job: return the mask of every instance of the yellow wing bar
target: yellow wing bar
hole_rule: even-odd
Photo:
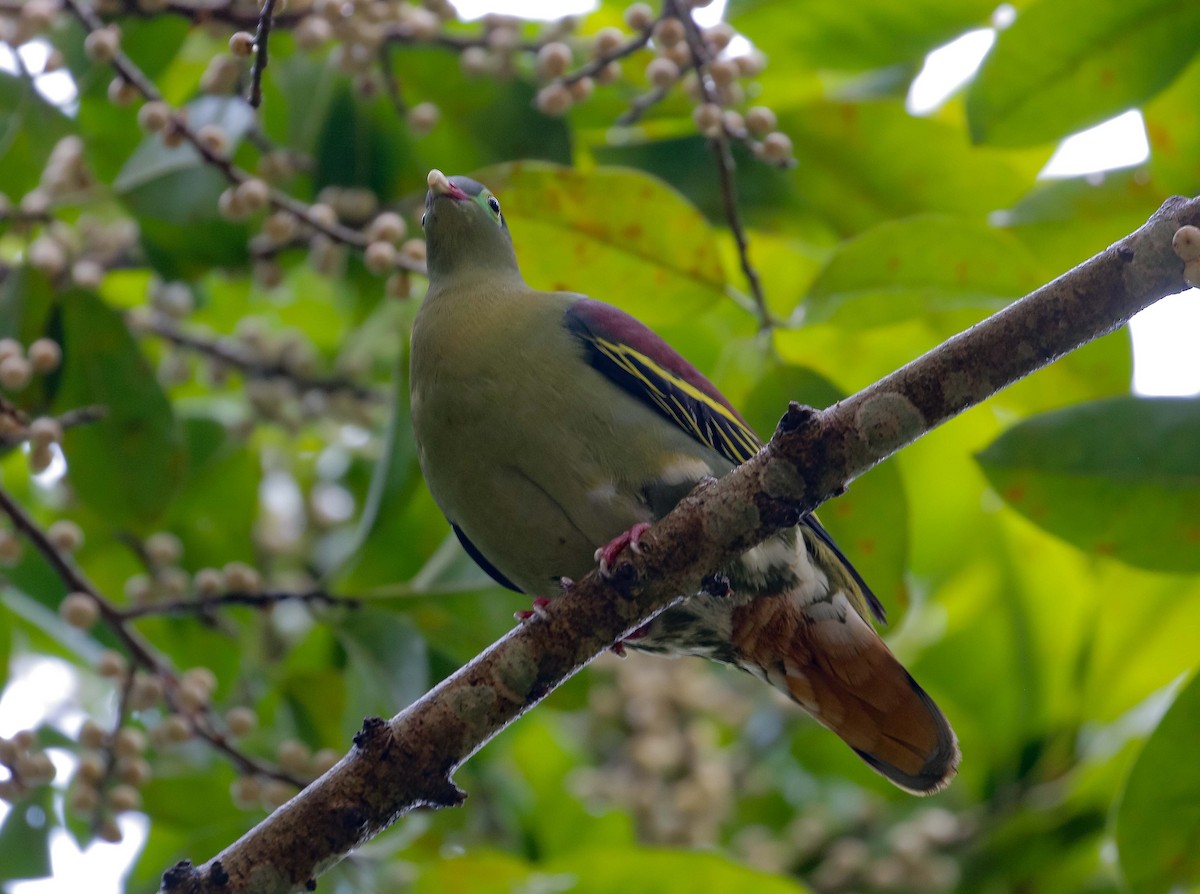
[[[746,426],[727,408],[685,380],[673,374],[645,355],[628,346],[593,335],[590,340],[596,351],[612,365],[608,372],[629,390],[636,392],[698,440],[720,453],[736,465],[744,462],[757,453],[762,445],[756,434]]]

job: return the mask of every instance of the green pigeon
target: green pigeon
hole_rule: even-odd
[[[586,575],[600,558],[602,570],[705,477],[720,477],[758,452],[762,442],[714,386],[655,333],[624,311],[577,293],[536,291],[523,280],[499,199],[473,179],[430,171],[424,219],[430,287],[413,326],[410,379],[412,418],[419,460],[432,494],[469,555],[500,584],[536,598],[535,606],[559,591],[559,581]],[[885,620],[881,604],[812,514],[771,538],[722,571],[731,585],[723,596],[702,591],[657,617],[627,641],[629,647],[670,656],[697,655],[740,668],[776,687],[841,738],[870,766],[901,788],[919,794],[935,793],[953,778],[960,758],[956,738],[943,713],[896,659],[875,631],[869,617]]]

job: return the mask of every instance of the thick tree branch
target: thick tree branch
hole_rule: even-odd
[[[1141,229],[1080,266],[850,398],[822,412],[792,404],[767,448],[721,480],[697,489],[641,539],[643,553],[620,563],[612,582],[591,574],[548,608],[544,617],[518,628],[390,721],[367,720],[351,751],[339,764],[210,862],[196,869],[183,862],[164,876],[163,892],[278,892],[303,890],[314,877],[414,807],[456,805],[464,797],[451,781],[452,772],[495,735],[614,642],[701,585],[703,577],[843,490],[851,480],[951,417],[1076,348],[1115,329],[1157,299],[1186,289],[1183,261],[1171,250],[1172,237],[1181,225],[1200,223],[1200,199],[1170,199]]]

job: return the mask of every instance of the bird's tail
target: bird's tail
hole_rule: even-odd
[[[909,674],[840,589],[805,605],[797,590],[761,596],[734,609],[732,633],[740,665],[773,684],[840,737],[874,769],[903,789],[922,795],[939,791],[955,776],[960,756],[955,734],[940,709]]]

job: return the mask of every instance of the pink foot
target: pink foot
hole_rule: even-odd
[[[623,639],[618,641],[611,646],[610,650],[619,657],[623,658],[627,657],[626,646],[630,643],[647,635],[649,625],[643,625],[632,632]]]
[[[521,610],[514,612],[514,617],[523,622],[529,620],[534,617],[544,618],[546,615],[546,610],[550,604],[549,598],[539,596],[533,599],[531,610]]]
[[[599,561],[600,574],[604,577],[610,577],[613,564],[620,553],[627,545],[635,554],[640,552],[639,546],[640,538],[650,527],[649,523],[642,522],[634,525],[628,530],[619,535],[604,546],[596,550],[594,558]]]

